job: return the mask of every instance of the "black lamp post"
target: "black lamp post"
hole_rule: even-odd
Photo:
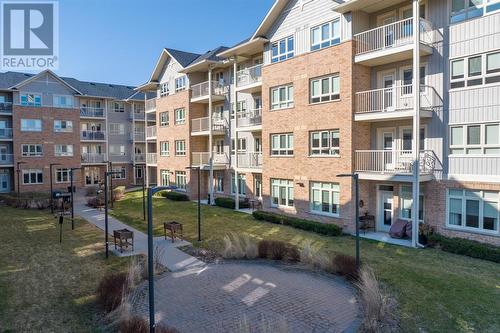
[[[154,187],[148,187],[148,241],[148,276],[149,298],[149,321],[150,333],[155,333],[155,318],[154,289],[154,278],[153,243],[153,228],[152,209],[153,211],[152,202],[152,198],[154,194],[160,191],[176,189],[176,186],[158,186]]]
[[[50,177],[50,194],[51,210],[51,214],[54,214],[54,209],[53,190],[53,166],[59,166],[62,164],[56,163],[52,163],[49,165]]]
[[[356,221],[355,225],[356,231],[356,266],[359,271],[360,265],[360,250],[359,229],[359,179],[359,175],[355,173],[351,174],[340,174],[336,176],[339,177],[350,177],[354,179],[355,185],[355,215]]]
[[[73,178],[73,174],[74,170],[79,170],[82,168],[80,167],[76,168],[70,168],[70,186],[71,204],[71,220],[72,230],[74,230],[74,193]]]
[[[113,179],[111,176],[110,181],[110,190],[111,206],[113,209]],[[112,172],[113,171],[112,167],[113,165],[112,161],[108,161],[108,166],[109,164],[108,171],[108,172]]]
[[[144,179],[145,171],[145,166],[143,166],[135,165],[134,167],[142,170],[142,199],[143,215],[143,219],[145,222],[146,218],[146,206],[145,202],[146,198],[145,189],[145,177]]]
[[[104,176],[104,193],[105,199],[104,197],[105,205],[105,254],[106,260],[109,256],[109,252],[108,235],[108,178],[112,179],[112,175],[117,174],[121,174],[121,172],[119,171],[109,171],[104,173],[105,178]]]
[[[26,162],[18,161],[17,164],[17,170],[16,168],[17,176],[17,190],[18,202],[20,199],[20,166],[22,164],[26,164]]]
[[[198,213],[197,211],[198,225],[198,241],[201,241],[201,195],[200,191],[201,185],[201,168],[199,167],[188,167],[185,169],[197,170],[197,176],[198,194],[197,207]]]

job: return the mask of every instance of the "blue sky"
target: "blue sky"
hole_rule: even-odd
[[[60,67],[57,73],[64,76],[71,76],[82,80],[137,85],[147,80],[161,51],[164,46],[197,53],[203,53],[220,45],[231,46],[253,33],[275,0],[59,0],[60,22]]]

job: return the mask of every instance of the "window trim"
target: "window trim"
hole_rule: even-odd
[[[113,166],[112,172],[120,172],[120,174],[116,174],[114,173],[111,175],[112,179],[117,180],[126,180],[127,178],[127,171],[126,167],[122,165],[123,166]]]
[[[342,26],[340,20],[340,16],[333,19],[322,23],[321,23],[310,28],[310,52],[318,51],[319,50],[340,44],[342,40]],[[314,30],[319,28],[320,34],[320,39],[319,43],[313,44],[314,37]],[[322,30],[325,25],[329,25],[329,39],[323,39],[323,30]],[[334,23],[338,23],[338,36],[333,36],[334,28]]]
[[[340,157],[340,129],[329,129],[327,130],[310,131],[309,138],[309,157]],[[319,147],[313,149],[313,136],[315,133],[319,133]],[[328,146],[324,147],[322,145],[322,133],[328,133],[328,142],[329,140]],[[333,146],[333,139],[332,135],[336,132],[338,134],[339,144],[337,147]],[[330,153],[328,154],[324,154],[320,151],[328,149]],[[319,150],[319,154],[314,154],[312,150]],[[336,154],[330,152],[337,150],[339,152]]]
[[[292,132],[288,132],[286,133],[274,133],[270,134],[270,156],[273,157],[290,157],[294,156],[294,133]],[[273,138],[278,137],[279,142],[279,146],[280,147],[276,148],[273,146],[274,142]],[[285,148],[281,147],[281,137],[285,135],[286,146]],[[282,151],[286,153],[282,154],[281,153]],[[290,137],[291,139],[291,145],[290,142]]]
[[[54,128],[53,128],[55,133],[72,133],[73,131],[73,121],[71,120],[66,120],[54,119]],[[59,128],[57,128],[56,123],[57,122],[61,123],[60,124]],[[62,127],[63,122],[66,124],[66,127]],[[68,124],[69,122],[71,125],[70,127],[67,126]],[[68,129],[69,128],[69,131]]]
[[[458,12],[453,12],[452,8],[450,3],[450,10],[449,19],[450,25],[457,24],[478,18],[496,13],[500,11],[500,1],[496,0],[483,0],[481,4],[476,7],[471,8],[468,4],[469,4],[469,0],[463,0],[466,7]],[[467,15],[470,13],[474,13],[475,11],[479,15]]]
[[[168,127],[169,125],[169,111],[159,112],[159,126],[162,127]],[[166,116],[166,119],[162,119],[162,116]]]
[[[22,172],[22,184],[25,185],[37,185],[44,184],[43,169],[24,169],[20,172]],[[36,180],[35,182],[31,182],[31,175],[32,173],[36,173]],[[28,174],[29,174],[30,181],[27,184],[25,181],[25,175]],[[41,181],[39,181],[39,175],[41,175]]]
[[[174,78],[175,92],[178,92],[186,90],[187,86],[187,77],[186,75],[183,75],[178,77]]]
[[[286,85],[275,86],[277,87],[272,87],[270,90],[270,102],[271,106],[270,111],[280,110],[284,109],[293,108],[294,106],[294,88],[293,84],[284,84]],[[281,100],[281,89],[285,89],[285,92],[286,96],[284,100]],[[279,99],[276,103],[273,99],[275,90],[276,92],[277,90]],[[281,105],[286,104],[285,107]]]
[[[24,157],[43,157],[43,144],[21,144],[21,156]],[[36,149],[39,145],[40,149],[40,153],[35,152],[35,155],[30,153],[30,148],[31,146],[36,148],[35,149],[36,152],[39,149]],[[24,149],[22,149],[26,146],[28,146],[28,153],[26,154],[24,153]]]
[[[285,61],[294,57],[295,55],[295,37],[292,33],[292,35],[287,36],[271,42],[270,45],[270,51],[271,63],[277,63]],[[280,48],[281,42],[284,42],[285,46],[285,52],[280,52]],[[292,41],[293,45],[293,47],[291,51],[289,48],[289,42]],[[273,51],[275,47],[277,51],[276,55],[273,55]]]
[[[42,107],[43,105],[43,97],[41,93],[26,92],[23,92],[19,93],[19,105],[23,106],[36,107]],[[33,100],[35,101],[31,104],[29,103],[23,104],[22,99],[23,96],[26,96],[26,101],[28,95],[33,95]],[[36,103],[36,98],[39,97],[40,101],[39,103]]]
[[[59,184],[70,183],[70,172],[71,172],[69,168],[59,168],[55,169],[55,183]],[[61,181],[58,180],[59,174],[61,177]],[[66,174],[66,177],[64,177],[64,174]],[[63,179],[66,178],[66,180]]]
[[[311,78],[309,85],[309,104],[317,104],[337,101],[341,99],[340,94],[340,77],[339,73],[331,74],[319,77]],[[329,93],[323,93],[322,81],[328,78],[329,86]],[[315,81],[319,81],[319,85],[320,95],[313,95],[313,86]],[[338,92],[332,91],[334,84],[333,85],[334,79],[338,79]],[[314,101],[314,99],[319,99],[318,101]]]
[[[169,152],[170,147],[168,139],[167,141],[160,141],[160,156],[165,157],[166,157],[170,156],[170,150]],[[164,149],[165,148],[167,149]]]
[[[174,125],[182,125],[186,124],[186,109],[184,108],[178,108],[174,110]],[[183,118],[178,118],[178,111],[184,111],[180,114],[183,114]]]
[[[294,181],[289,179],[271,178],[270,181],[270,187],[271,191],[270,195],[271,207],[280,208],[287,208],[289,209],[295,207],[295,202],[294,195],[295,197],[294,185]],[[282,186],[286,188],[286,193],[285,198],[286,204],[284,205],[281,204],[281,199],[280,195]],[[276,185],[278,188],[278,203],[276,204],[273,202],[275,197],[273,196],[274,192],[274,188]],[[293,196],[290,201],[290,189],[291,187]],[[273,181],[279,181],[279,184],[273,184]],[[282,184],[285,180],[288,184]],[[290,203],[291,200],[291,205]]]
[[[177,186],[176,191],[180,191],[185,192],[187,191],[187,175],[185,171],[175,171],[175,185]],[[184,183],[180,187],[180,182],[178,182],[178,176],[183,176],[182,178],[184,179]]]
[[[500,156],[500,126],[500,122],[490,122],[486,123],[474,123],[451,125],[449,127],[449,157],[469,157],[480,156],[491,157]],[[486,144],[486,126],[492,126],[496,125],[499,127],[498,133],[498,144]],[[468,128],[471,127],[477,127],[478,125],[480,128],[480,144],[467,144]],[[452,144],[452,132],[454,128],[462,128],[462,144]],[[488,149],[499,149],[499,154],[487,154],[484,152]],[[470,149],[481,149],[481,153],[466,153]],[[453,150],[457,150],[462,149],[462,153],[451,152]]]
[[[42,119],[36,118],[21,118],[20,123],[20,131],[25,132],[42,132],[43,130],[43,123]],[[38,129],[39,128],[32,129],[34,128],[29,128],[29,129],[25,127],[23,129],[23,120],[26,121],[32,121],[39,122],[40,124],[40,128]]]
[[[53,106],[56,108],[74,108],[75,103],[74,98],[72,95],[54,94],[53,97]],[[65,105],[57,104],[56,102],[57,98],[59,98],[62,97],[69,98],[70,102],[71,100],[71,105]]]
[[[410,218],[403,217],[402,212],[403,214],[403,200],[408,199],[407,197],[403,197],[403,187],[410,187],[410,188],[412,192],[412,185],[401,184],[399,188],[399,217],[400,219],[409,221],[412,220],[413,216],[410,216]],[[420,189],[419,202],[422,206],[422,217],[421,219],[419,215],[419,221],[424,224],[425,218],[425,197],[423,193],[424,193],[422,189]],[[412,207],[413,205],[413,191],[410,198],[412,202]]]
[[[341,209],[340,200],[340,196],[341,192],[340,187],[340,183],[319,181],[310,181],[309,188],[309,212],[312,214],[338,218],[340,215],[340,207]],[[326,191],[330,194],[328,195],[329,201],[329,212],[325,212],[321,210],[319,211],[313,209],[314,205],[313,196],[314,190],[319,190],[321,197],[321,206],[322,204],[322,192]],[[338,202],[337,213],[333,213],[333,208],[335,203],[333,201],[333,193],[338,193]],[[329,184],[331,188],[322,188],[323,184]],[[314,186],[321,183],[321,187],[316,187]],[[333,187],[338,186],[338,192]]]
[[[74,145],[72,144],[55,144],[54,147],[54,156],[57,157],[73,157],[74,155]],[[63,147],[66,147],[66,152],[63,151]],[[60,147],[60,149],[57,148]],[[68,148],[72,147],[71,148],[71,149]],[[60,150],[60,152],[57,151]]]
[[[176,140],[174,141],[175,149],[175,156],[185,156],[187,155],[186,146],[186,140]],[[183,145],[183,149],[181,150],[177,149],[180,147],[178,145],[182,143]]]
[[[170,178],[171,174],[172,174],[170,170],[168,169],[160,169],[160,182],[161,186],[170,186],[171,183]],[[164,176],[168,176],[165,178],[167,179],[167,183],[165,184],[164,180]]]
[[[247,195],[246,175],[242,174],[243,173],[238,173],[238,195],[242,197],[246,197]],[[231,195],[235,195],[236,193],[235,188],[236,190],[236,181],[235,174],[231,172]],[[243,186],[240,185],[245,185]]]
[[[450,86],[449,90],[454,90],[479,87],[494,85],[500,85],[500,67],[496,68],[492,71],[488,73],[488,56],[499,54],[500,57],[500,49],[495,50],[479,54],[473,54],[463,57],[455,58],[449,60],[449,69],[450,73],[449,78],[450,82]],[[470,76],[470,59],[478,58],[479,56],[481,60],[481,72]],[[460,61],[463,62],[463,74],[461,75],[453,76],[453,64]]]

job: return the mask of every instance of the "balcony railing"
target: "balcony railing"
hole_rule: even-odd
[[[98,118],[103,118],[105,117],[104,108],[97,107],[93,107],[84,106],[80,107],[80,115],[81,117]]]
[[[13,163],[13,154],[0,154],[0,165],[12,165]]]
[[[414,105],[413,90],[413,85],[408,85],[396,86],[360,92],[356,93],[356,113],[383,112],[399,111],[402,110],[412,109]],[[420,85],[420,108],[430,110],[440,105],[440,98],[435,89],[432,86]]]
[[[81,162],[84,163],[105,163],[106,160],[107,162],[107,154],[101,153],[82,153],[81,156]]]
[[[145,112],[154,111],[156,108],[156,98],[154,98],[146,100],[145,105]]]
[[[212,87],[213,88],[209,89],[209,81],[208,81],[200,83],[191,86],[192,94],[192,98],[196,98],[205,97],[209,95],[209,91],[211,91],[212,95],[224,95],[226,91],[226,86],[220,82],[212,81]]]
[[[105,139],[105,132],[103,131],[90,131],[85,130],[81,131],[81,140],[104,141]]]
[[[238,88],[254,84],[255,83],[261,82],[262,78],[262,65],[260,64],[252,67],[246,68],[241,70],[236,73],[237,85]]]
[[[260,109],[247,110],[239,111],[237,113],[237,127],[244,127],[257,126],[262,124],[262,109],[258,108]]]
[[[210,163],[210,153],[208,152],[193,152],[191,155],[192,160],[191,164],[194,166],[208,166]],[[223,153],[215,153],[214,151],[213,156],[213,165],[224,165],[229,163],[229,159],[227,154]]]
[[[356,55],[364,54],[401,46],[413,43],[413,17],[392,23],[363,32],[355,35],[354,38],[356,42]],[[433,40],[432,33],[432,25],[426,20],[421,18],[420,21],[420,38],[422,43],[431,44]]]
[[[239,153],[237,154],[238,162],[238,167],[243,168],[247,168],[258,169],[262,168],[262,153],[252,152],[248,153]]]
[[[130,113],[131,118],[137,120],[144,120],[145,118],[145,114],[144,110],[140,111],[137,111],[137,110]]]
[[[411,150],[361,150],[355,152],[356,171],[361,172],[370,172],[384,174],[390,174],[413,175],[413,154]],[[432,174],[434,171],[436,163],[436,158],[434,152],[425,150],[420,152],[420,174]]]
[[[12,113],[12,102],[2,102],[4,103],[0,103],[0,113]]]
[[[0,128],[0,139],[12,139],[13,136],[13,132],[12,128]]]
[[[191,120],[191,131],[195,133],[200,132],[204,132],[209,130],[209,117],[202,117],[204,118],[199,118]],[[212,118],[212,131],[221,132],[222,132],[226,131],[227,127],[227,123],[225,119],[221,118]]]
[[[147,153],[146,156],[146,163],[149,164],[153,164],[153,165],[157,164],[157,153]]]
[[[130,135],[133,136],[134,140],[137,141],[145,141],[145,132],[136,132]]]
[[[146,154],[142,154],[136,153],[134,155],[134,161],[137,163],[144,163],[146,160]]]
[[[151,138],[155,138],[157,135],[157,130],[156,126],[148,126],[146,129],[146,137],[147,139]]]

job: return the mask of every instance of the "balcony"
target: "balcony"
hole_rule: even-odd
[[[248,172],[257,171],[261,171],[262,169],[262,163],[263,159],[262,157],[262,153],[255,152],[252,152],[248,153],[239,153],[237,154],[238,164],[238,169],[247,169],[250,171]]]
[[[209,85],[209,81],[208,81],[197,84],[191,86],[192,95],[191,98],[191,102],[196,103],[208,103],[211,94],[212,101],[223,101],[227,92],[227,86],[219,82],[211,81],[211,90]]]
[[[101,153],[82,153],[81,156],[81,163],[84,164],[103,164],[107,163],[107,154]]]
[[[136,132],[132,134],[131,135],[131,139],[135,141],[143,142],[146,141],[145,132]]]
[[[80,117],[83,118],[105,118],[105,115],[104,108],[96,107],[91,107],[83,106],[81,107],[80,108]]]
[[[208,135],[210,134],[209,127],[209,117],[205,117],[203,118],[199,118],[191,120],[191,135],[195,136]],[[212,135],[225,135],[226,132],[228,128],[227,120],[213,117],[212,120]]]
[[[135,110],[130,112],[129,117],[130,120],[143,121],[145,120],[145,112],[144,110],[138,111],[139,110]]]
[[[200,167],[203,169],[208,170],[210,166],[210,152],[193,152],[191,155],[191,165],[196,167]],[[229,163],[229,159],[227,154],[223,153],[217,153],[213,152],[213,168],[218,170],[226,168]]]
[[[148,126],[146,129],[146,140],[155,140],[157,135],[157,129],[155,125],[151,126]]]
[[[147,153],[146,156],[146,164],[151,165],[157,165],[157,153]]]
[[[409,85],[395,86],[387,88],[377,89],[366,91],[356,93],[355,121],[383,121],[403,119],[407,119],[413,117],[414,98],[413,97],[413,85]],[[423,118],[430,118],[433,114],[433,110],[442,105],[441,99],[434,88],[430,86],[420,85],[420,116]]]
[[[260,64],[255,66],[247,68],[241,70],[236,73],[236,82],[237,82],[236,86],[238,91],[251,93],[256,92],[261,90],[262,76],[262,65]]]
[[[135,153],[134,156],[134,162],[137,163],[145,163],[146,161],[146,154],[141,154]]]
[[[355,56],[355,62],[368,66],[375,66],[411,59],[413,55],[414,34],[413,31],[413,18],[409,18],[372,29],[355,35],[353,39],[356,43]],[[427,20],[420,18],[420,56],[432,54],[432,44],[434,40],[432,25]]]
[[[82,131],[81,132],[81,140],[84,141],[105,141],[106,139],[105,132],[103,131],[90,131],[84,130]]]
[[[260,109],[246,110],[238,111],[236,119],[236,128],[243,128],[248,131],[254,130],[258,131],[262,129],[262,109],[258,108]]]
[[[12,140],[13,136],[13,132],[12,128],[0,128],[0,140]]]
[[[12,166],[14,162],[13,161],[13,154],[2,154],[4,153],[0,154],[0,165],[3,166]]]
[[[13,114],[12,113],[12,102],[3,102],[1,103],[0,104],[0,114],[9,115]]]
[[[411,182],[413,178],[413,154],[411,150],[360,150],[355,152],[355,167],[361,179],[376,180],[383,180]],[[436,163],[436,157],[433,151],[424,150],[420,152],[420,181],[427,181],[432,179]]]
[[[156,98],[154,98],[146,100],[145,105],[145,111],[146,113],[151,112],[155,112],[156,110]]]

